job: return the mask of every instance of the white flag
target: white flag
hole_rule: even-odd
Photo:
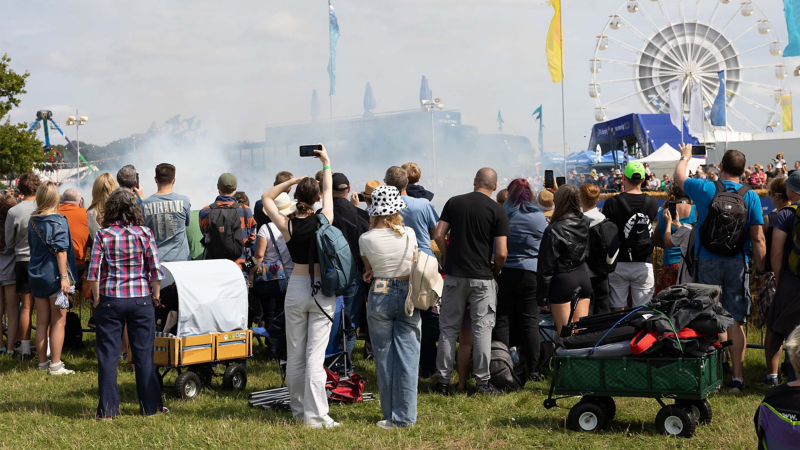
[[[683,112],[682,97],[682,80],[675,80],[670,83],[669,88],[669,108],[671,121],[678,130],[682,131],[683,123],[683,117],[682,110]]]
[[[595,155],[596,159],[596,163],[600,163],[602,158],[602,150],[600,144],[597,144],[596,149]]]
[[[691,89],[690,108],[689,133],[695,137],[701,137],[704,132],[704,116],[703,111],[702,88],[701,84],[698,83],[693,85]]]

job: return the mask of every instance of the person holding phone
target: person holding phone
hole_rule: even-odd
[[[695,208],[687,194],[679,186],[672,184],[668,191],[668,200],[662,210],[658,212],[655,239],[656,245],[664,249],[662,259],[662,267],[656,285],[655,294],[668,287],[678,284],[679,277],[682,260],[682,254],[679,246],[670,246],[666,244],[665,234],[668,228],[671,233],[675,233],[681,224],[694,224],[697,220]],[[667,213],[672,218],[671,222],[666,219]]]
[[[319,283],[320,268],[317,262],[316,232],[320,223],[319,215],[314,213],[314,203],[319,200],[321,187],[323,201],[322,214],[330,224],[334,219],[331,164],[326,149],[319,143],[319,149],[313,151],[322,164],[322,185],[312,177],[296,177],[282,183],[263,193],[261,198],[264,210],[281,233],[294,265],[287,288],[284,307],[287,344],[287,367],[286,380],[290,396],[290,408],[295,419],[314,428],[331,428],[341,426],[328,415],[329,409],[325,388],[326,378],[323,364],[332,324],[328,317],[335,313],[336,298],[312,292],[310,276],[312,268],[315,275],[315,282]],[[275,201],[278,196],[295,184],[296,213],[291,218],[282,214]]]
[[[144,197],[139,182],[139,175],[133,165],[125,165],[117,173],[116,177],[119,187],[130,190],[136,195],[138,204],[141,206]]]

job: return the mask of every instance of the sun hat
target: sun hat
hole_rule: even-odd
[[[622,173],[620,169],[615,169],[614,172],[614,174],[618,176],[622,175]]]
[[[275,198],[274,202],[279,212],[283,215],[287,216],[297,211],[296,201],[291,200],[287,193],[283,192]]]
[[[366,183],[364,191],[361,192],[361,195],[365,197],[370,198],[372,193],[375,189],[381,185],[381,182],[376,180],[371,180]]]
[[[372,217],[377,216],[387,216],[395,214],[408,207],[400,196],[400,192],[394,186],[377,186],[371,193],[372,204],[367,209],[368,214]]]
[[[645,171],[644,167],[642,163],[638,161],[631,161],[626,165],[625,170],[625,177],[632,180],[636,180],[636,175],[639,175],[638,179],[640,180],[644,179],[645,175]]]
[[[552,216],[554,209],[554,197],[553,193],[547,190],[543,190],[538,193],[537,202],[540,208],[543,212],[546,217]]]
[[[785,180],[785,187],[792,190],[794,192],[800,194],[800,171],[793,171]]]

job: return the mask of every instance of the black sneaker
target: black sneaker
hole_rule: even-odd
[[[776,386],[780,384],[778,379],[779,378],[775,377],[766,376],[760,380],[760,383],[764,384],[768,386]]]
[[[733,393],[738,393],[742,392],[744,388],[743,385],[743,381],[733,380],[727,385],[728,391],[728,392]]]
[[[449,396],[450,394],[449,384],[443,383],[438,381],[435,385],[430,388],[430,392],[436,394],[437,394],[445,396]]]
[[[89,329],[96,329],[96,321],[94,317],[90,317],[88,320],[88,321],[87,325]]]
[[[488,382],[485,384],[477,385],[477,395],[481,395],[496,396],[500,395],[501,393],[495,386]]]

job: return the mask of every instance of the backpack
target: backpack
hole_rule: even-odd
[[[505,344],[494,340],[491,345],[490,374],[490,382],[495,386],[509,390],[515,390],[523,388],[525,384],[524,378],[519,373],[512,360],[511,354]]]
[[[791,236],[792,240],[792,247],[788,259],[789,270],[797,276],[800,271],[800,209],[798,209],[796,205],[792,205],[787,208],[792,208],[795,210],[793,227]],[[773,229],[770,226],[770,231]]]
[[[614,223],[607,219],[604,220],[590,228],[590,250],[586,262],[591,271],[599,276],[603,275],[607,275],[615,271],[617,263],[617,258],[620,248],[620,242],[618,228]]]
[[[316,244],[320,269],[321,286],[314,286],[314,270],[312,264],[310,277],[312,285],[312,292],[322,291],[323,295],[331,297],[338,297],[352,284],[356,277],[356,265],[348,243],[341,231],[337,228],[331,225],[323,214],[317,214],[320,223],[316,232]],[[310,251],[313,251],[313,246],[310,246]],[[314,260],[310,257],[309,262]]]
[[[73,351],[82,350],[84,346],[82,340],[83,331],[79,315],[74,312],[70,311],[66,315],[66,319],[64,331],[64,340],[62,346],[63,350]]]
[[[234,261],[242,257],[244,249],[244,239],[238,205],[222,206],[215,203],[209,206],[211,210],[209,214],[209,233],[206,244],[207,250],[207,254],[206,259],[226,259]]]
[[[623,207],[628,218],[622,231],[620,246],[623,253],[627,253],[631,262],[642,262],[647,260],[652,255],[655,248],[653,237],[653,230],[651,218],[641,211],[647,210],[650,203],[657,201],[646,193],[641,207],[634,210],[629,205],[622,194],[612,197],[619,200]]]
[[[743,185],[735,192],[729,192],[721,181],[715,181],[716,192],[709,203],[707,216],[700,228],[700,242],[705,249],[712,253],[723,256],[732,256],[743,253],[748,237],[745,227],[748,219],[748,208],[744,197],[750,189],[748,185]]]

